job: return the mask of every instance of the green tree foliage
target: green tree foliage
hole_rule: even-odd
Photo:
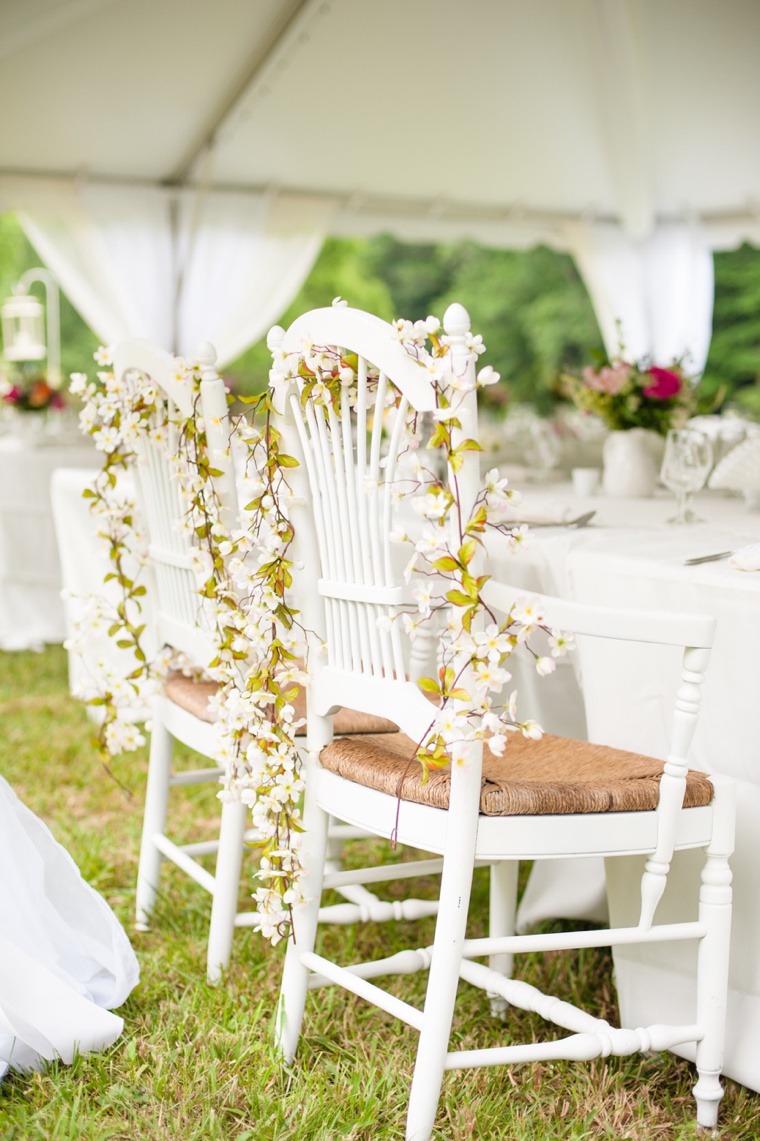
[[[715,254],[715,296],[712,339],[704,376],[700,386],[706,396],[715,396],[724,385],[728,402],[742,412],[760,420],[760,289],[760,250],[744,244],[739,249]]]
[[[441,314],[450,302],[458,300],[468,309],[474,330],[481,333],[488,350],[483,360],[493,365],[503,378],[500,387],[484,391],[497,403],[505,400],[533,403],[541,413],[549,412],[557,401],[556,388],[561,371],[587,363],[590,350],[601,346],[601,337],[590,300],[570,257],[543,247],[522,251],[485,249],[469,242],[458,247],[458,264],[449,283],[434,302],[433,311]]]

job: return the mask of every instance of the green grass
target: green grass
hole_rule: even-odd
[[[288,1073],[272,1051],[272,1027],[282,956],[249,931],[236,934],[233,964],[223,985],[211,988],[204,979],[208,900],[201,890],[170,868],[151,933],[136,935],[131,925],[146,758],[143,752],[118,763],[117,775],[133,791],[129,797],[97,766],[83,709],[67,695],[65,654],[58,647],[41,654],[0,655],[1,772],[69,850],[89,881],[106,897],[132,936],[142,969],[142,981],[122,1009],[125,1033],[111,1050],[28,1076],[14,1075],[0,1085],[0,1141],[359,1141],[401,1141],[417,1034],[334,987],[309,1000],[298,1063]],[[536,1139],[661,1141],[694,1137],[693,1069],[669,1055],[573,1065],[562,1063],[479,1070],[447,1075],[437,1118],[437,1141],[532,1141]],[[609,955],[589,951],[571,956],[537,955],[521,960],[520,975],[528,981],[583,1002],[612,1020],[617,1016]],[[405,945],[420,946],[430,941],[431,922],[324,930],[321,947],[344,960],[389,954]],[[502,1029],[492,1020],[482,994],[462,984],[453,1040],[461,1048],[501,1041],[542,1034],[541,1021],[515,1011]],[[730,1082],[721,1110],[721,1137],[728,1141],[754,1141],[760,1134],[760,1097]],[[217,811],[212,790],[195,789],[175,816],[175,830],[188,832],[201,819],[212,834]],[[483,933],[487,883],[483,871],[477,873],[472,910],[472,934]],[[425,977],[395,980],[393,990],[413,1002],[421,1001]],[[371,855],[375,845],[355,845],[348,857],[359,862]],[[416,894],[435,889],[423,882]]]

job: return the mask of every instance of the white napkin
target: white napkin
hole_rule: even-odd
[[[512,521],[516,523],[540,523],[549,525],[553,524],[562,525],[574,516],[573,507],[554,501],[538,504],[522,503],[511,511],[513,517]]]
[[[760,543],[755,543],[743,547],[735,551],[729,560],[728,565],[733,568],[745,571],[756,571],[760,570]]]

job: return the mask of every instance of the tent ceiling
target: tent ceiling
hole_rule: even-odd
[[[228,0],[3,0],[0,10],[0,170],[171,183],[182,177],[230,187],[314,191],[426,216],[485,211],[619,217],[633,233],[644,233],[656,218],[753,212],[760,202],[760,152],[755,138],[760,114],[760,3],[747,0],[487,0]],[[211,157],[201,144],[214,138]]]

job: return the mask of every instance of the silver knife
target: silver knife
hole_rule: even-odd
[[[683,565],[688,566],[692,566],[713,561],[717,561],[730,557],[734,552],[730,550],[693,558],[685,560]]]

